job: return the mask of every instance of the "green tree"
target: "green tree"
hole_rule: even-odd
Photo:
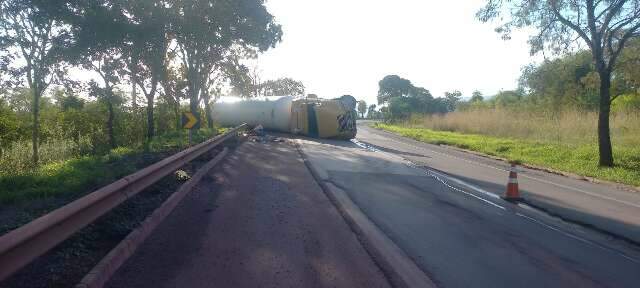
[[[640,39],[635,39],[630,42],[628,46],[622,53],[618,64],[614,73],[615,74],[614,81],[618,93],[623,94],[623,93],[640,94]]]
[[[4,149],[10,145],[13,141],[17,140],[19,135],[18,132],[19,127],[18,120],[15,114],[1,98],[0,101],[0,156],[3,156]]]
[[[73,94],[70,94],[61,89],[54,90],[53,96],[58,107],[58,116],[56,120],[57,124],[61,126],[64,138],[71,138],[79,149],[80,146],[80,138],[88,134],[92,128],[92,121],[84,109],[86,102],[85,100]]]
[[[565,56],[551,60],[547,60],[537,66],[529,66],[524,69],[520,81],[520,85],[528,90],[533,98],[540,104],[544,104],[553,110],[558,110],[567,105],[573,106],[577,106],[588,109],[592,109],[598,106],[598,77],[591,63],[591,54],[585,50],[577,53],[572,53]]]
[[[71,1],[57,0],[55,5],[46,6],[53,10],[52,14],[59,18],[72,28],[74,41],[67,53],[69,60],[80,62],[83,67],[98,72],[103,82],[103,92],[95,95],[108,95],[128,75],[134,90],[139,86],[147,100],[147,138],[151,139],[155,135],[154,110],[154,103],[160,80],[165,75],[165,71],[168,46],[170,41],[169,32],[170,23],[169,2],[160,0],[123,1],[115,0],[85,1]],[[109,116],[108,121],[109,131],[113,130],[113,117]],[[115,145],[114,135],[109,133],[110,142]],[[135,108],[137,102],[132,98]],[[110,115],[113,109],[109,108]],[[113,106],[106,101],[107,105]]]
[[[171,20],[173,16],[171,8],[165,0],[139,0],[137,1],[127,1],[127,11],[133,18],[128,27],[132,45],[125,51],[132,60],[130,64],[130,77],[141,90],[147,101],[146,109],[147,119],[147,142],[155,136],[155,125],[154,112],[155,98],[159,88],[161,80],[166,76],[169,63],[169,47],[173,32],[169,29],[172,25]]]
[[[19,83],[26,81],[27,85],[31,90],[33,98],[31,111],[32,115],[32,158],[35,165],[39,160],[40,124],[40,100],[51,83],[62,73],[61,66],[57,65],[60,61],[59,54],[56,48],[64,46],[68,36],[68,30],[60,22],[53,19],[46,10],[42,9],[31,0],[5,0],[0,3],[0,55],[2,71],[7,74]],[[22,61],[11,61],[18,58]]]
[[[389,108],[388,106],[384,106],[379,109],[379,110],[381,118],[385,120],[385,122],[391,119],[390,115]]]
[[[446,104],[439,98],[434,98],[428,90],[422,87],[415,87],[409,80],[393,75],[388,75],[382,79],[379,83],[378,100],[379,104],[383,104],[388,103],[388,112],[384,117],[395,119],[406,118],[412,113],[420,113],[424,114],[433,113],[444,113],[448,112]]]
[[[85,100],[73,94],[67,95],[64,90],[59,89],[54,92],[53,97],[58,105],[60,110],[64,112],[72,109],[79,110],[83,109],[86,102]]]
[[[42,4],[49,9],[49,17],[63,23],[67,26],[71,27],[70,42],[64,49],[64,59],[69,63],[97,73],[99,77],[98,81],[92,80],[88,83],[91,95],[96,97],[107,107],[107,117],[106,126],[109,145],[114,149],[117,145],[114,129],[116,113],[114,106],[120,104],[120,99],[114,94],[114,90],[122,81],[126,74],[126,65],[124,51],[126,44],[130,43],[129,39],[133,38],[132,31],[133,27],[130,22],[132,14],[127,12],[123,2],[107,0],[97,1],[69,1],[60,0],[52,1],[50,5]]]
[[[365,101],[363,100],[362,100],[358,102],[357,111],[361,114],[361,118],[364,118],[364,116],[367,111],[367,105]]]
[[[639,36],[640,22],[640,0],[601,1],[587,0],[576,1],[562,0],[541,1],[531,0],[508,1],[494,0],[488,0],[487,5],[477,13],[477,17],[484,22],[494,19],[505,19],[496,30],[502,34],[504,39],[509,39],[511,30],[528,26],[535,26],[539,32],[530,37],[531,52],[535,53],[547,49],[557,53],[565,51],[579,39],[586,44],[591,52],[592,61],[599,76],[599,115],[598,126],[599,166],[613,166],[614,162],[610,134],[609,120],[611,103],[615,97],[611,97],[611,85],[612,75],[619,57],[626,46],[628,41]],[[510,15],[506,17],[502,16],[503,11],[509,11]]]
[[[508,90],[504,91],[500,91],[490,100],[494,106],[499,107],[507,107],[514,106],[518,103],[520,103],[524,96],[521,91],[513,90]]]
[[[407,96],[414,87],[409,80],[400,77],[396,75],[388,75],[378,82],[379,87],[377,99],[378,100],[378,104],[382,104],[386,103],[395,97],[403,97]]]
[[[370,119],[377,119],[378,117],[376,109],[376,104],[372,104],[368,106],[367,113],[367,117]]]
[[[262,94],[266,96],[288,96],[301,97],[305,95],[305,86],[301,81],[295,80],[291,78],[286,77],[273,80],[268,80],[261,84],[260,90],[262,90]]]
[[[444,99],[445,99],[446,107],[447,112],[455,111],[457,103],[461,100],[462,94],[459,90],[455,90],[450,92],[445,92]]]
[[[33,106],[32,102],[33,98],[31,89],[23,87],[19,87],[7,92],[5,95],[7,103],[6,103],[9,108],[19,114],[30,114]]]
[[[250,70],[247,66],[242,64],[237,61],[234,61],[232,66],[230,66],[230,77],[229,81],[232,88],[232,94],[242,97],[246,97],[257,96],[256,89],[255,89],[253,80],[250,74]]]
[[[166,101],[172,108],[174,116],[174,121],[176,121],[175,127],[177,130],[181,130],[180,101],[183,99],[187,99],[186,93],[187,81],[185,78],[183,66],[178,67],[168,66],[160,82],[162,86],[164,93],[162,94]],[[171,56],[169,56],[170,60]]]
[[[191,112],[197,115],[202,89],[207,86],[206,82],[212,72],[228,52],[232,49],[240,50],[248,54],[261,52],[273,47],[280,41],[282,32],[281,27],[275,23],[273,16],[268,12],[262,0],[221,1],[203,0],[176,0],[171,8],[175,13],[173,31],[179,47],[179,58],[185,69],[188,86],[187,88]]]
[[[390,118],[395,119],[405,119],[409,117],[412,111],[411,99],[407,97],[392,97],[389,101],[388,109]]]
[[[430,92],[426,89],[421,87],[412,87],[408,96],[410,99],[410,103],[412,112],[421,113],[432,113],[436,112],[433,103],[434,99]]]
[[[480,91],[476,90],[474,92],[473,90],[472,97],[471,96],[470,101],[471,103],[482,102],[484,99],[483,95]]]

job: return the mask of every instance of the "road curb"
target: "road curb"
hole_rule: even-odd
[[[97,264],[75,287],[78,288],[101,288],[105,284],[136,250],[159,224],[168,216],[181,201],[206,174],[228,154],[228,148],[224,148],[216,157],[208,162],[203,166],[186,182],[180,186],[178,190],[171,195],[168,199],[140,224],[140,226],[132,231]]]
[[[320,178],[316,168],[308,161],[308,157],[302,149],[299,140],[296,140],[295,145],[305,165],[321,188],[326,195],[338,210],[363,245],[366,250],[383,272],[391,284],[395,287],[437,287],[433,281],[417,266],[413,260],[378,228],[360,209],[350,198],[345,191],[336,186],[331,183]]]

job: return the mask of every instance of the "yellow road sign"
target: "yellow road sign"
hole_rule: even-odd
[[[193,128],[198,129],[200,126],[200,120],[193,113],[189,112],[183,112],[182,117],[182,124],[184,129],[191,129]]]

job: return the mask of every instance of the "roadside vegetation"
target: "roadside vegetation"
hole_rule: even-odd
[[[187,136],[181,125],[182,112],[190,111],[200,119],[202,129],[195,131],[194,141],[201,141],[221,131],[213,123],[211,106],[220,95],[232,95],[243,97],[280,94],[304,96],[304,85],[299,81],[286,77],[273,80],[260,79],[257,67],[249,67],[245,64],[281,41],[282,29],[266,9],[263,1],[249,0],[240,5],[233,1],[192,0],[166,1],[157,0],[115,1],[110,0],[80,1],[6,0],[0,4],[0,204],[75,194],[99,187],[145,166],[167,154],[186,147]]]
[[[495,95],[485,96],[477,90],[465,97],[460,91],[451,91],[440,97],[433,97],[427,89],[415,86],[408,80],[391,74],[379,82],[379,110],[374,104],[368,107],[367,118],[384,119],[385,124],[377,124],[379,128],[400,134],[424,142],[449,145],[581,175],[633,185],[640,186],[640,52],[640,39],[634,39],[622,53],[617,68],[613,71],[611,112],[609,118],[609,134],[613,148],[614,166],[600,165],[599,133],[598,129],[600,100],[599,78],[589,51],[580,51],[525,67],[520,78],[518,90],[501,91]]]
[[[518,1],[488,1],[476,14],[478,21],[497,24],[495,31],[505,40],[509,40],[513,31],[525,28],[535,29],[529,40],[532,55],[540,52],[553,57],[542,62],[524,67],[517,90],[500,92],[485,98],[478,90],[467,96],[458,91],[447,92],[441,97],[434,98],[427,89],[413,85],[410,80],[394,75],[388,75],[379,82],[378,105],[370,105],[367,113],[369,118],[386,120],[378,127],[426,142],[447,144],[558,169],[595,177],[636,185],[640,184],[638,116],[640,109],[640,8],[637,1],[559,1],[538,2],[522,0]],[[574,51],[579,46],[585,50]]]
[[[144,146],[132,147],[120,147],[113,149],[102,155],[89,154],[50,162],[33,168],[7,171],[0,174],[0,186],[4,188],[0,194],[0,204],[7,204],[24,201],[43,198],[72,196],[89,192],[145,167],[183,149],[188,147],[187,132],[177,131],[159,136]],[[218,133],[218,129],[200,129],[193,138],[195,144],[210,138]],[[51,147],[58,147],[59,143],[54,141]],[[10,163],[3,163],[7,166],[11,166]]]
[[[547,142],[528,139],[498,137],[485,135],[433,130],[419,124],[412,124],[408,122],[399,124],[377,124],[376,127],[410,138],[427,143],[448,145],[520,162],[600,179],[623,183],[640,187],[640,145],[625,146],[621,145],[614,145],[614,155],[619,163],[613,167],[602,167],[598,165],[598,148],[596,144],[570,144],[563,142],[551,141]]]

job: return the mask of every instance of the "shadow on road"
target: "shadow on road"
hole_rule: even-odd
[[[640,226],[597,215],[580,210],[571,203],[567,203],[556,199],[528,191],[526,188],[521,186],[520,191],[525,203],[545,213],[571,223],[576,224],[624,241],[630,244],[640,248]],[[453,173],[447,173],[438,170],[439,173],[445,174],[468,183],[472,183],[477,186],[489,191],[502,191],[506,189],[506,184],[502,185],[490,182],[480,180]]]

